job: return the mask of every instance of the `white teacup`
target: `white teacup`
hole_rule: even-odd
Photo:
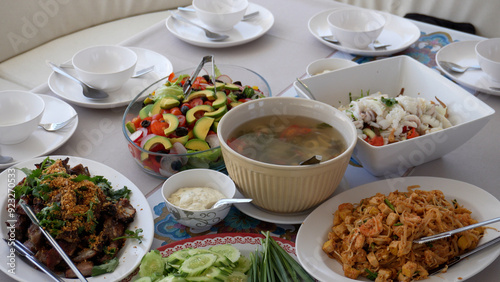
[[[231,30],[238,22],[242,20],[248,6],[248,0],[193,0],[193,6],[199,19],[211,30],[219,32]]]
[[[500,82],[500,38],[492,38],[490,39],[483,40],[476,44],[475,49],[478,61],[483,71],[491,77],[491,79],[497,82]]]

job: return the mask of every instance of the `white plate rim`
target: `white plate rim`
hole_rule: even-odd
[[[111,95],[118,95],[125,91],[130,91],[129,95],[109,101],[109,98],[102,100],[92,100],[85,98],[81,93],[68,94],[60,88],[60,84],[63,84],[75,87],[80,87],[77,83],[54,72],[49,75],[48,82],[48,86],[53,93],[69,103],[88,108],[101,109],[106,109],[124,106],[128,105],[136,96],[141,91],[157,80],[170,74],[173,70],[173,66],[169,59],[162,55],[149,49],[136,47],[126,47],[136,52],[140,60],[142,54],[148,53],[148,54],[157,58],[146,64],[154,64],[155,68],[153,71],[138,78],[132,78],[127,81],[121,89],[108,93]],[[75,71],[68,67],[67,72],[76,76]],[[143,65],[146,63],[138,61],[137,65]]]
[[[71,156],[53,155],[55,156],[48,156],[52,159],[62,159],[69,158],[69,164],[73,166],[80,163],[87,167],[92,175],[101,175],[108,179],[112,184],[113,188],[121,188],[125,186],[132,191],[131,203],[137,211],[136,217],[129,227],[133,230],[138,227],[143,229],[142,235],[144,236],[140,245],[136,240],[127,240],[118,257],[120,262],[115,272],[93,277],[86,278],[89,281],[117,281],[126,277],[138,266],[143,255],[149,251],[153,242],[154,232],[154,224],[152,212],[148,202],[145,197],[136,185],[122,174],[108,166],[95,161],[83,158]],[[16,274],[12,275],[8,271],[6,260],[9,253],[7,244],[0,244],[0,254],[2,254],[2,263],[0,263],[0,269],[5,273],[16,280],[29,282],[34,281],[52,281],[49,277],[29,265],[20,259],[16,259]],[[47,157],[40,157],[24,161],[0,173],[0,179],[1,183],[8,183],[9,180],[13,173],[10,169],[15,167],[20,168],[26,167],[33,169],[35,164],[42,162]],[[3,224],[7,216],[6,212],[7,200],[7,188],[0,189],[0,198],[5,200],[0,204],[1,208],[0,215]],[[9,238],[4,224],[0,231],[3,238]],[[19,182],[25,175],[21,172],[16,172],[16,178]],[[65,281],[74,281],[74,279],[62,279]]]
[[[464,74],[461,74],[449,72],[444,69],[439,62],[442,60],[449,60],[440,58],[448,56],[459,60],[454,62],[460,64],[460,60],[467,60],[470,62],[474,62],[475,65],[479,65],[478,61],[477,61],[474,47],[480,40],[468,40],[462,41],[453,42],[443,47],[436,53],[435,58],[436,64],[441,71],[448,77],[459,84],[484,93],[500,96],[500,90],[498,91],[488,88],[491,86],[500,87],[500,84],[495,84],[489,79],[488,75],[481,70],[471,70]],[[453,55],[453,50],[458,48],[464,49],[468,52],[465,54],[461,54],[462,58],[459,58],[455,55]],[[469,79],[472,74],[476,79],[481,79],[483,83],[480,86]],[[489,83],[489,85],[484,85]]]
[[[400,191],[405,191],[409,185],[420,185],[421,190],[440,189],[448,200],[457,199],[460,204],[472,211],[472,216],[479,221],[500,216],[500,201],[486,191],[472,184],[456,180],[436,177],[410,176],[377,181],[365,184],[349,190],[334,197],[324,203],[311,213],[301,226],[297,234],[296,243],[297,256],[304,269],[320,281],[328,281],[333,278],[337,281],[355,281],[342,275],[342,268],[336,260],[329,258],[321,249],[331,227],[331,217],[339,204],[347,202],[359,202],[362,198],[366,198],[374,195],[378,192],[386,194],[403,187]],[[433,276],[425,280],[432,282],[455,281],[463,281],[478,273],[494,261],[500,254],[500,246],[497,245],[470,257],[459,266],[450,268],[446,273]],[[485,235],[481,241],[486,242],[496,237],[491,230]],[[496,229],[500,229],[500,223],[490,225]],[[497,210],[489,210],[488,207],[496,207]],[[334,267],[340,274],[329,268]],[[473,206],[468,202],[476,202]]]
[[[24,159],[29,159],[48,154],[58,149],[70,139],[76,130],[78,125],[79,120],[77,116],[74,120],[62,130],[60,130],[57,132],[47,132],[41,128],[37,128],[34,133],[41,138],[45,138],[53,136],[56,134],[63,137],[59,142],[54,143],[50,142],[50,146],[46,147],[41,150],[34,152]],[[16,160],[16,154],[12,154],[19,149],[19,147],[31,141],[32,135],[28,139],[18,144],[8,145],[1,145],[2,149],[1,153],[8,155],[14,158],[14,161],[9,163],[0,164],[0,170],[9,167],[18,163],[24,160]],[[43,94],[37,94],[46,102],[46,106],[48,101],[54,101],[61,104],[61,107],[66,107],[65,111],[68,111],[74,115],[78,114],[77,113],[74,108],[69,104],[62,100],[52,96]],[[57,110],[56,109],[46,108],[45,111],[49,112]],[[45,122],[43,116],[41,122]],[[31,146],[27,149],[22,150],[28,150],[32,148]],[[8,150],[13,147],[13,151]]]
[[[317,30],[318,26],[315,26],[316,21],[322,20],[324,17],[324,24],[328,30],[326,19],[327,15],[333,11],[343,8],[335,8],[315,14],[308,22],[308,26],[310,33],[325,45],[342,52],[363,56],[387,56],[404,50],[408,48],[420,38],[420,30],[414,23],[409,20],[386,12],[376,11],[386,17],[391,25],[386,26],[379,37],[382,37],[387,30],[393,30],[397,23],[406,25],[405,29],[411,34],[410,40],[401,43],[401,45],[396,48],[390,46],[385,49],[375,50],[349,48],[338,44],[330,43],[320,38],[326,34],[318,34]]]
[[[264,7],[254,3],[249,3],[249,7],[247,10],[247,12],[259,11],[260,15],[259,17],[266,16],[264,19],[258,19],[263,22],[259,23],[260,32],[254,35],[249,37],[245,37],[235,40],[231,40],[231,33],[236,34],[234,29],[238,29],[241,25],[245,25],[248,23],[242,22],[238,23],[233,30],[227,31],[229,32],[222,32],[230,36],[230,38],[224,41],[211,41],[205,38],[203,31],[199,30],[199,31],[202,36],[190,38],[185,36],[181,33],[177,31],[175,22],[172,18],[172,16],[170,16],[166,19],[165,24],[167,28],[174,36],[183,41],[190,44],[201,47],[216,48],[224,48],[236,46],[244,44],[255,40],[259,38],[269,31],[269,30],[274,24],[274,16],[269,10]],[[192,29],[199,29],[193,26]]]
[[[315,207],[309,209],[305,211],[296,213],[276,213],[265,210],[255,206],[251,203],[247,203],[243,204],[232,204],[243,213],[254,218],[264,221],[277,224],[301,224],[315,208]],[[347,181],[344,176],[335,191],[332,195],[333,196],[349,189],[349,185]],[[245,198],[237,189],[235,194],[235,198]]]

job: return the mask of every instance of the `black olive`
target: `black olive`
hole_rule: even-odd
[[[242,85],[241,81],[236,81],[232,83],[236,85],[242,86]]]
[[[179,160],[175,160],[177,161],[173,161],[171,164],[171,166],[172,170],[177,171],[179,171],[182,167],[182,162]]]
[[[212,81],[211,80],[209,75],[203,75],[202,77],[208,82]]]
[[[208,100],[207,97],[203,96],[201,98],[203,102],[206,102]]]
[[[237,98],[237,100],[243,99],[247,98],[245,94],[243,92],[239,91],[238,93],[235,93]]]
[[[144,120],[141,122],[141,126],[145,128],[149,127],[151,123],[149,120]]]
[[[182,114],[185,115],[186,115],[187,111],[191,108],[190,107],[184,104],[185,105],[182,105],[180,109]]]
[[[178,127],[175,131],[176,136],[180,137],[184,136],[188,134],[188,128],[184,127]]]

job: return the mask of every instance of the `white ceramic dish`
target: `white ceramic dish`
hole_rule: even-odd
[[[102,100],[92,100],[85,98],[81,92],[81,86],[77,83],[63,76],[53,72],[49,77],[48,84],[51,90],[57,95],[68,102],[80,106],[90,108],[100,108],[98,109],[126,106],[144,89],[152,83],[163,77],[167,76],[173,71],[173,67],[171,63],[166,57],[148,49],[133,47],[128,47],[137,54],[138,60],[136,66],[136,70],[142,69],[154,65],[155,67],[154,71],[137,78],[131,78],[119,89],[109,93],[111,95],[107,98]],[[76,71],[71,68],[64,68],[69,73],[76,76]]]
[[[274,24],[274,16],[270,11],[263,7],[253,3],[249,3],[246,13],[251,13],[259,10],[259,15],[251,20],[245,21],[240,21],[229,31],[221,33],[226,34],[230,37],[223,41],[214,42],[206,38],[205,34],[201,29],[189,24],[177,21],[171,17],[167,18],[166,23],[167,29],[175,36],[181,40],[193,45],[197,46],[215,48],[222,48],[240,45],[253,41],[265,34]],[[188,13],[184,12],[182,16],[202,26],[204,26],[202,22],[196,17],[195,13]]]
[[[192,3],[198,17],[206,26],[210,27],[210,30],[217,32],[223,32],[231,29],[242,19],[245,14],[248,4],[248,0],[193,0]]]
[[[70,124],[56,132],[48,132],[43,129],[38,127],[29,138],[20,143],[11,145],[1,145],[0,154],[13,157],[13,161],[9,163],[0,164],[0,170],[11,166],[22,161],[49,154],[57,149],[69,140],[69,139],[74,133],[78,124],[78,117],[76,117]],[[45,103],[45,111],[40,123],[60,122],[68,119],[74,115],[77,114],[73,107],[60,99],[47,95],[40,95]]]
[[[407,169],[441,157],[459,147],[475,135],[489,120],[495,111],[485,103],[445,77],[408,56],[396,56],[367,63],[341,70],[303,79],[318,100],[336,107],[349,104],[349,92],[355,98],[368,91],[374,93],[379,91],[395,98],[404,87],[404,94],[410,97],[421,97],[434,102],[436,97],[445,103],[448,108],[449,119],[453,126],[443,130],[421,136],[413,139],[377,147],[359,139],[352,155],[373,175],[392,177],[403,174]],[[296,91],[304,95],[302,88],[296,81],[294,84]]]
[[[459,64],[465,66],[477,66],[479,65],[475,51],[475,46],[480,41],[461,41],[459,42],[455,42],[445,46],[437,52],[435,57],[437,65],[442,72],[451,79],[455,81],[459,84],[472,89],[489,94],[500,96],[500,82],[494,82],[483,70],[469,70],[462,74],[447,71],[440,65],[439,61],[447,61]],[[497,87],[496,90],[489,87]]]
[[[411,185],[420,185],[422,190],[431,190],[436,189],[441,190],[449,201],[456,199],[458,203],[471,211],[474,218],[480,221],[500,216],[500,201],[492,195],[478,187],[470,184],[450,179],[430,177],[406,177],[383,180],[366,184],[352,189],[336,196],[321,205],[309,215],[300,228],[296,240],[297,255],[301,264],[312,276],[321,281],[355,281],[344,276],[342,266],[335,260],[328,257],[321,249],[323,244],[327,239],[327,235],[330,230],[334,212],[340,203],[359,203],[361,199],[375,195],[377,192],[387,194],[395,190],[404,191]],[[457,281],[462,281],[473,276],[485,268],[500,255],[500,245],[496,245],[472,256],[455,266],[448,269],[446,273],[433,276],[426,280],[430,282]],[[494,230],[488,230],[480,242],[486,242],[498,236]],[[495,223],[490,226],[499,230],[500,223]],[[370,281],[365,278],[358,281]]]
[[[135,219],[130,225],[131,231],[138,227],[143,229],[142,235],[144,236],[140,245],[137,240],[127,240],[119,255],[119,264],[114,272],[96,277],[90,277],[86,279],[89,281],[118,281],[124,278],[132,272],[139,264],[143,255],[149,251],[153,241],[154,231],[154,224],[151,209],[146,199],[137,186],[123,175],[115,170],[103,164],[87,159],[75,157],[70,157],[69,165],[74,166],[80,163],[87,166],[92,176],[101,175],[108,179],[112,184],[113,188],[120,189],[126,185],[132,192],[130,199],[132,205],[137,211]],[[16,260],[16,274],[12,275],[8,273],[7,257],[9,254],[9,247],[5,244],[0,244],[0,255],[3,261],[0,265],[0,269],[16,280],[30,282],[35,281],[39,282],[50,281],[54,281],[47,276],[22,260]],[[0,174],[0,183],[18,183],[25,175],[20,171],[9,168]],[[10,218],[6,208],[8,203],[7,198],[8,188],[0,189],[0,198],[5,199],[0,205],[0,213],[1,223],[5,222]],[[41,157],[19,163],[14,167],[34,169],[34,165],[43,161],[45,157]],[[2,238],[8,238],[6,227],[1,229]],[[49,156],[53,159],[64,159],[68,156]],[[75,279],[63,279],[66,281],[75,281]],[[15,176],[15,181],[11,180],[14,174]]]
[[[276,213],[262,209],[250,203],[243,204],[232,204],[243,213],[254,218],[264,221],[277,224],[301,224],[307,217],[316,207],[307,210],[302,212],[292,213]],[[335,191],[332,196],[332,197],[349,189],[349,185],[346,179],[344,177]],[[235,198],[245,198],[237,189],[236,191]]]
[[[207,249],[213,246],[227,244],[229,244],[240,250],[241,254],[249,258],[249,254],[255,251],[261,244],[260,240],[264,238],[262,235],[254,233],[223,233],[219,234],[212,234],[190,238],[171,243],[157,249],[162,253],[163,256],[167,256],[176,251],[187,248],[196,248]],[[296,259],[295,244],[292,242],[281,238],[273,237],[274,240],[289,254]]]
[[[315,15],[309,20],[308,25],[309,30],[312,34],[315,37],[324,44],[334,49],[351,54],[363,56],[387,56],[401,51],[407,48],[412,44],[417,41],[420,36],[420,30],[415,24],[408,20],[401,17],[382,12],[379,12],[386,17],[386,23],[383,30],[377,39],[380,42],[384,44],[388,44],[392,45],[383,49],[374,49],[370,46],[365,49],[360,49],[350,48],[337,44],[330,43],[322,39],[321,36],[330,36],[331,32],[327,22],[327,18],[330,13],[336,9],[331,10],[323,11]]]

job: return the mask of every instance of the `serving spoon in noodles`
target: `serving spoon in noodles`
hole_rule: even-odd
[[[445,232],[430,236],[414,240],[413,242],[416,243],[420,244],[429,242],[444,238],[446,238],[458,233],[468,230],[500,221],[500,217],[498,217],[491,219],[487,220],[477,223],[460,228]]]

